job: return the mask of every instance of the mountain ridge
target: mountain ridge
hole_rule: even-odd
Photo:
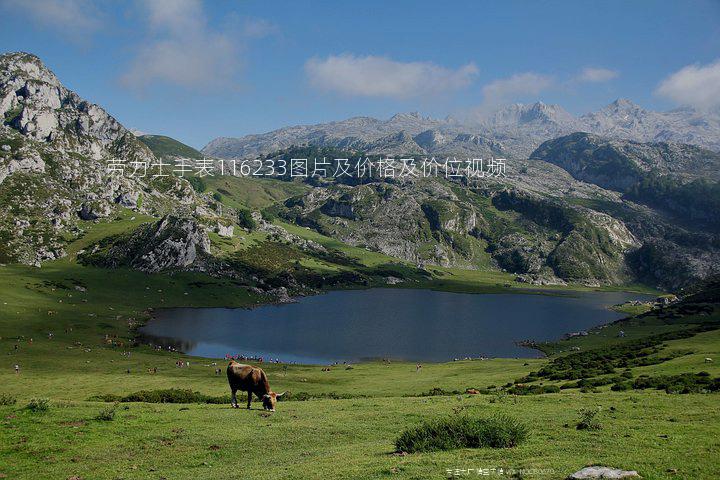
[[[367,153],[387,154],[372,148],[379,139],[404,131],[413,136],[429,131],[444,137],[483,137],[485,143],[496,143],[496,153],[513,158],[525,158],[544,141],[575,132],[593,133],[611,138],[645,142],[660,141],[672,141],[692,144],[720,152],[720,115],[716,112],[703,112],[687,107],[664,112],[646,110],[629,100],[620,98],[599,110],[575,117],[559,105],[540,102],[529,104],[510,104],[482,117],[463,121],[454,118],[438,119],[422,116],[416,112],[396,114],[385,120],[368,117],[356,117],[325,123],[288,126],[268,132],[237,137],[219,137],[210,141],[202,150],[203,154],[224,158],[244,158],[267,154],[295,145],[309,145],[323,147],[337,147],[353,144]],[[418,153],[431,155],[444,154],[468,154],[491,155],[487,149],[457,142],[453,145],[435,145],[431,148],[424,148]]]

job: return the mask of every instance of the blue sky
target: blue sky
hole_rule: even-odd
[[[720,48],[720,1],[661,2],[657,1],[531,1],[519,2],[355,1],[278,2],[256,1],[140,0],[125,2],[74,0],[0,0],[0,43],[2,51],[22,50],[37,54],[69,88],[106,109],[128,127],[171,136],[199,148],[215,137],[258,133],[293,124],[321,122],[362,115],[386,118],[397,112],[417,111],[430,116],[473,115],[504,103],[540,101],[558,103],[576,115],[595,109],[623,96],[647,108],[665,110],[687,102],[699,106],[720,101]]]

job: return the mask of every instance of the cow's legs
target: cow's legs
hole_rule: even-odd
[[[251,408],[252,392],[253,391],[248,391],[247,394],[248,398],[247,405],[247,409],[249,409]]]
[[[236,393],[237,390],[235,388],[231,388],[231,407],[236,408],[238,407]]]

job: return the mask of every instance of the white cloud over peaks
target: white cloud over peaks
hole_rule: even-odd
[[[67,38],[78,41],[97,31],[102,25],[102,15],[91,1],[87,0],[0,0],[0,6],[4,9],[22,14],[38,25],[58,31]]]
[[[398,62],[385,57],[373,56],[357,56],[346,54],[337,56],[331,55],[324,59],[312,58],[305,63],[305,72],[311,84],[318,89],[355,96],[405,98],[428,94],[435,94],[460,89],[470,84],[479,71],[472,62],[454,70],[443,67],[430,62]]]
[[[705,65],[689,65],[670,75],[662,81],[657,89],[656,93],[682,105],[690,105],[700,109],[720,107],[720,58],[712,63]]]
[[[149,25],[148,40],[142,43],[135,58],[121,78],[122,83],[130,88],[142,89],[153,83],[166,83],[194,89],[205,89],[209,87],[224,87],[233,85],[240,68],[239,42],[229,32],[212,30],[208,26],[202,3],[198,0],[143,0],[138,3],[145,14]]]
[[[618,71],[604,68],[585,67],[575,79],[582,82],[605,82],[616,78],[620,75]]]
[[[542,91],[550,87],[554,84],[554,80],[549,76],[530,72],[526,72],[513,75],[507,78],[496,80],[484,86],[482,90],[484,99],[483,102],[484,106],[496,106],[513,99],[515,97],[529,95],[537,95]]]

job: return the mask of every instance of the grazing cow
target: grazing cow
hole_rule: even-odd
[[[232,396],[231,405],[235,408],[239,408],[236,396],[237,390],[246,391],[248,396],[247,408],[250,409],[252,397],[253,393],[262,401],[264,409],[274,411],[277,399],[283,396],[286,392],[279,394],[271,391],[269,385],[266,373],[262,369],[249,365],[241,364],[231,360],[227,368],[227,374]]]
[[[705,363],[711,363],[713,362],[712,358],[708,357],[707,357],[704,359]]]

